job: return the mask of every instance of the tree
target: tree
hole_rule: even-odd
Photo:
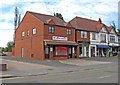
[[[112,21],[111,25],[115,30],[115,31],[119,30],[116,28],[115,22],[113,21]]]
[[[60,13],[54,13],[54,17],[55,16],[63,20],[64,20],[62,14]]]
[[[17,7],[15,7],[15,11],[14,24],[14,32],[13,39],[15,42],[15,32],[20,23],[21,18],[21,14],[19,14],[19,11]]]
[[[117,29],[120,34],[120,28]]]
[[[20,24],[21,16],[21,14],[19,14],[18,21],[18,26]]]
[[[12,52],[12,48],[14,47],[14,43],[15,42],[11,41],[7,43],[7,47],[3,48],[2,51],[5,52]]]
[[[18,21],[19,11],[17,7],[15,7],[15,12],[14,25],[15,28],[14,29],[15,31],[17,29]]]

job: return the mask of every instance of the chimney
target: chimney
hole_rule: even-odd
[[[101,25],[102,23],[102,21],[100,17],[98,21]]]

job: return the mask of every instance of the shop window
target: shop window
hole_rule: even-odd
[[[36,28],[33,28],[32,30],[32,34],[35,35],[36,35]]]
[[[49,33],[54,33],[54,27],[50,26],[49,27]]]
[[[55,47],[55,55],[58,56],[67,56],[67,47],[63,47],[57,46],[59,47]]]
[[[71,35],[71,31],[72,33],[71,29],[67,29],[67,35]]]
[[[85,31],[81,31],[81,38],[87,38],[87,32]]]

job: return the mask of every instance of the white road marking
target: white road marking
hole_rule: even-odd
[[[12,78],[1,78],[0,80],[6,80],[15,79],[26,78],[24,77],[14,77]]]
[[[107,76],[103,76],[97,77],[100,79],[110,77],[113,75],[105,75]]]

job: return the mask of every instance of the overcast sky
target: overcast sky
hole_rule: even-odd
[[[106,25],[110,25],[113,20],[118,26],[118,1],[120,0],[2,0],[2,2],[0,2],[0,10],[3,10],[1,11],[0,20],[0,47],[6,47],[7,42],[13,40],[14,26],[14,10],[16,6],[17,6],[22,17],[23,17],[26,11],[31,11],[41,13],[53,15],[54,11],[55,13],[57,12],[62,14],[64,18],[65,21],[69,21],[70,20],[76,16],[98,20],[98,18],[101,18],[104,24],[105,23]]]

